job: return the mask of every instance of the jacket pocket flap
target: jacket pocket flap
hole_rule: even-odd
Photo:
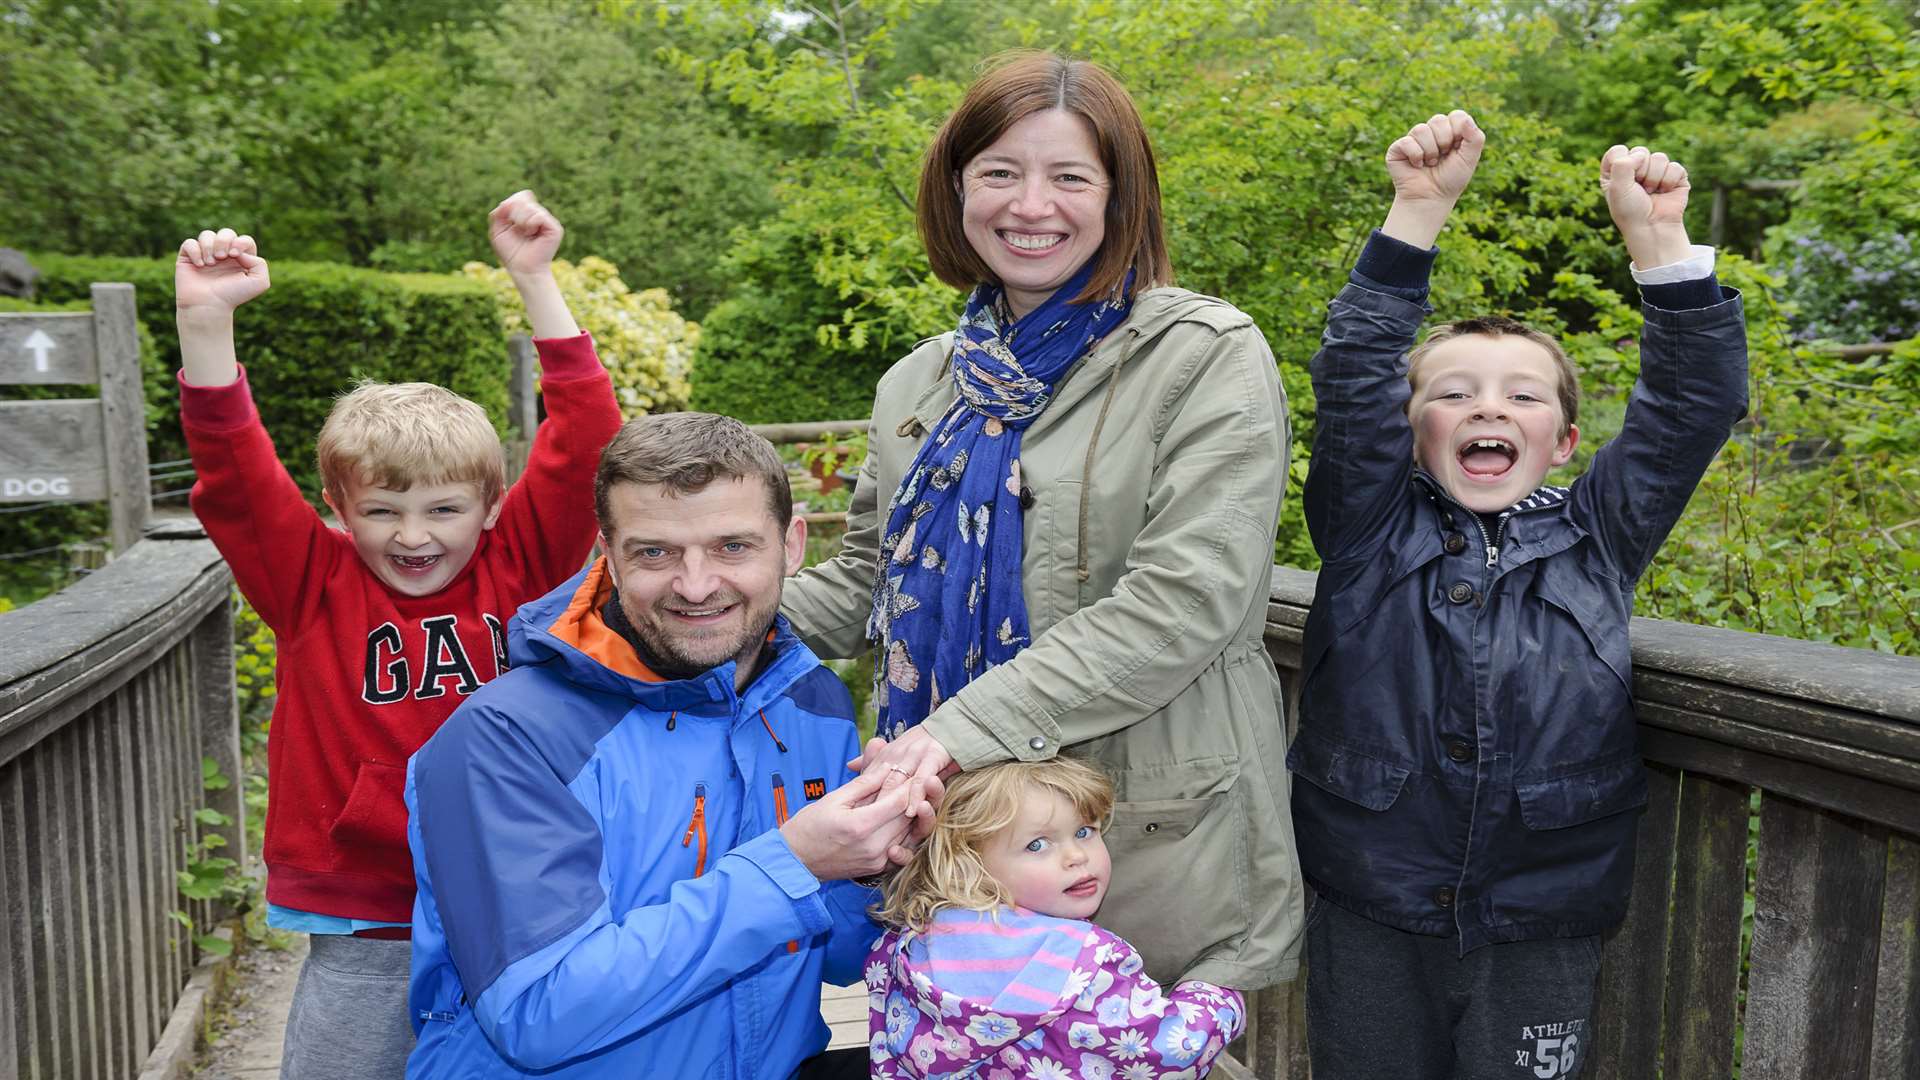
[[[1644,806],[1648,800],[1648,787],[1644,763],[1636,757],[1549,780],[1517,784],[1515,789],[1523,821],[1528,828],[1538,830],[1565,828]]]
[[[1168,838],[1186,836],[1213,805],[1217,796],[1198,799],[1180,799],[1114,803],[1108,833],[1125,835],[1137,832],[1150,835],[1158,832]]]
[[[1287,766],[1294,775],[1333,795],[1373,811],[1385,811],[1395,802],[1411,770],[1329,743],[1303,735],[1296,738],[1287,755]]]

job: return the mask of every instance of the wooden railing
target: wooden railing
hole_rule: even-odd
[[[1636,618],[1633,625],[1634,691],[1653,795],[1640,824],[1633,892],[1626,921],[1606,942],[1585,1075],[1594,1078],[1727,1078],[1738,1064],[1742,1080],[1813,1076],[1867,1080],[1920,1078],[1920,686],[1920,660],[1770,636]],[[1302,982],[1256,995],[1252,1031],[1231,1074],[1290,1080],[1307,1077]],[[1289,695],[1289,718],[1297,715],[1302,630],[1314,590],[1314,574],[1277,567],[1265,637]],[[1752,894],[1751,941],[1743,940],[1743,908]]]
[[[176,527],[175,533],[152,532],[112,562],[61,592],[0,617],[0,925],[0,1076],[37,1080],[103,1080],[138,1074],[194,968],[191,937],[169,914],[180,909],[203,925],[214,912],[181,899],[176,878],[199,831],[194,812],[209,805],[233,819],[219,830],[243,848],[244,808],[240,783],[216,792],[203,791],[202,759],[211,759],[227,777],[240,777],[228,570],[196,527]]]

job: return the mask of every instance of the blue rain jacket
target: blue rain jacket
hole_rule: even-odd
[[[414,914],[410,1005],[418,1043],[409,1061],[408,1078],[591,1077],[788,1078],[829,1040],[818,1006],[821,982],[854,983],[879,932],[865,915],[876,894],[849,882],[821,883],[797,860],[776,829],[780,821],[849,778],[845,763],[859,752],[850,698],[841,682],[778,620],[767,665],[742,694],[736,694],[731,661],[689,680],[660,681],[598,617],[610,593],[603,560],[519,612],[508,629],[511,670],[470,697],[409,763],[405,792],[418,893]]]
[[[1304,501],[1309,528],[1324,562],[1303,638],[1301,725],[1286,760],[1295,777],[1293,810],[1303,872],[1319,896],[1383,924],[1422,934],[1459,936],[1461,954],[1488,943],[1600,933],[1624,918],[1638,814],[1648,797],[1634,718],[1628,632],[1633,589],[1746,406],[1747,367],[1742,305],[1734,289],[1711,307],[1677,312],[1645,306],[1640,376],[1631,393],[1622,429],[1569,488],[1543,488],[1486,526],[1413,465],[1406,362],[1425,306],[1350,283],[1336,298],[1311,372],[1317,399],[1316,434]]]

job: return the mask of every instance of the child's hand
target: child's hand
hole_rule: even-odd
[[[1444,115],[1436,114],[1426,122],[1414,125],[1409,132],[1391,144],[1386,155],[1386,167],[1395,189],[1397,200],[1444,202],[1450,208],[1466,188],[1476,169],[1485,143],[1485,136],[1469,114],[1460,109]]]
[[[1681,261],[1691,252],[1683,221],[1691,186],[1685,166],[1645,147],[1613,146],[1605,152],[1600,163],[1600,181],[1613,219],[1635,264],[1643,270]]]
[[[176,263],[176,308],[181,312],[196,312],[224,315],[266,291],[270,285],[267,261],[258,256],[255,242],[250,235],[238,235],[230,228],[217,231],[206,230],[182,243]]]
[[[1458,109],[1416,125],[1389,146],[1384,163],[1396,192],[1383,232],[1420,249],[1430,248],[1448,214],[1476,171],[1485,143],[1485,135],[1467,112]]]
[[[565,234],[556,217],[537,201],[531,191],[523,190],[510,196],[493,209],[489,216],[490,241],[504,268],[511,274],[539,273],[549,267]]]

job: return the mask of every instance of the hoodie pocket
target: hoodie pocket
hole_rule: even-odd
[[[1302,734],[1296,738],[1287,755],[1287,768],[1297,777],[1330,794],[1371,811],[1382,812],[1390,808],[1399,796],[1411,770],[1351,750],[1338,744]]]
[[[351,864],[360,867],[397,857],[410,863],[406,834],[407,813],[404,800],[405,767],[364,760],[359,765],[352,788],[341,812],[330,827],[329,838],[334,847],[335,865]]]
[[[1645,766],[1639,757],[1635,756],[1552,779],[1516,784],[1515,791],[1524,824],[1531,830],[1548,830],[1571,827],[1644,806],[1649,800]]]

